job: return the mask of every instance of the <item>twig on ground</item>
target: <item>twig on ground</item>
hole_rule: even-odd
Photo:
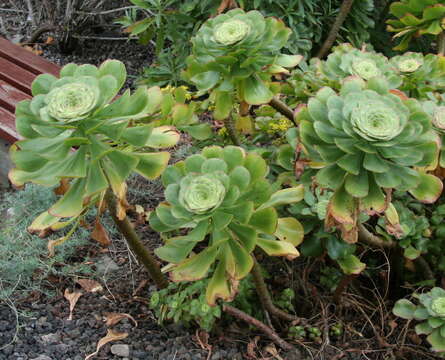
[[[34,27],[36,26],[33,12],[33,8],[32,5],[31,0],[25,0],[28,10],[28,16],[27,20],[31,22],[32,26]]]
[[[17,9],[1,8],[0,7],[0,11],[7,12],[25,13],[27,11]]]
[[[137,6],[125,6],[127,7],[122,7],[120,8],[102,11],[92,12],[78,11],[74,11],[74,13],[82,15],[89,15],[93,16],[98,15],[103,15],[126,10],[140,8]]]
[[[283,349],[287,351],[291,351],[295,352],[300,358],[301,356],[300,352],[293,346],[284,340],[274,331],[269,327],[260,321],[238,309],[226,304],[223,307],[223,311],[251,325],[256,327],[260,330],[273,341],[279,346]]]
[[[57,29],[57,27],[52,25],[45,25],[34,31],[28,41],[27,41],[23,44],[32,44],[36,43],[40,36],[44,34],[45,33],[53,31]]]
[[[75,34],[71,37],[78,39],[97,40],[102,40],[119,41],[134,40],[138,40],[138,37],[105,37],[95,36],[91,36],[75,35]]]

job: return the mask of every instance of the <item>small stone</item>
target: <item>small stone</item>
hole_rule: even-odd
[[[30,360],[52,360],[49,356],[45,355],[40,355],[37,357]]]
[[[111,346],[111,353],[113,353],[115,355],[122,357],[129,357],[130,351],[129,345],[125,344],[115,344]]]
[[[97,273],[104,274],[108,272],[112,272],[118,270],[120,268],[112,258],[106,255],[105,254],[96,264]]]
[[[60,341],[60,335],[56,333],[49,334],[43,335],[41,337],[43,342],[46,343],[56,343]]]

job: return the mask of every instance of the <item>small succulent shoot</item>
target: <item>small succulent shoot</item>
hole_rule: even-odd
[[[227,118],[232,110],[236,98],[240,102],[257,105],[270,102],[274,95],[270,85],[271,75],[279,73],[288,73],[287,69],[296,66],[303,56],[281,54],[280,50],[286,45],[291,32],[280,20],[273,18],[264,18],[259,11],[244,12],[240,9],[235,9],[206,21],[192,39],[192,55],[187,58],[187,68],[184,74],[185,79],[196,86],[201,94],[210,93],[215,105],[214,117],[219,120]]]
[[[396,56],[391,59],[391,63],[398,72],[402,78],[402,83],[399,89],[406,93],[409,97],[413,97],[419,100],[423,99],[428,100],[435,96],[435,93],[443,93],[445,89],[445,57],[432,54],[424,55],[420,53],[408,52],[402,55]]]
[[[445,355],[445,290],[439,287],[435,287],[428,292],[421,294],[413,293],[413,297],[417,299],[419,304],[416,305],[409,300],[405,299],[398,300],[393,307],[393,312],[395,315],[404,319],[422,321],[422,322],[416,325],[415,330],[418,335],[428,335],[427,340],[431,345],[433,351],[441,353],[441,355]]]
[[[223,147],[211,146],[203,149],[201,153],[190,156],[184,160],[168,167],[162,176],[165,192],[166,202],[161,203],[150,215],[150,227],[163,234],[165,245],[154,251],[161,259],[170,263],[165,269],[169,271],[173,281],[192,281],[206,278],[209,272],[213,272],[207,288],[207,302],[213,306],[218,298],[229,302],[235,297],[238,281],[248,275],[254,264],[252,252],[258,246],[269,255],[282,256],[292,259],[300,255],[295,247],[303,241],[303,226],[295,218],[279,218],[275,207],[300,201],[303,197],[303,189],[301,185],[273,192],[271,184],[266,179],[268,168],[265,161],[256,153],[246,153],[241,147],[231,146]]]
[[[320,185],[335,191],[329,203],[327,221],[340,225],[345,241],[356,242],[357,234],[355,227],[358,213],[363,210],[370,215],[384,212],[388,205],[385,193],[391,189],[408,191],[417,199],[426,203],[433,203],[442,193],[442,184],[439,179],[418,169],[420,167],[427,167],[436,161],[438,150],[437,137],[431,125],[431,118],[416,100],[400,97],[391,93],[384,78],[374,78],[367,82],[357,77],[352,77],[344,80],[339,94],[329,87],[322,88],[317,95],[309,100],[307,107],[298,114],[297,119],[300,123],[300,138],[308,158],[315,168],[319,168],[316,178]]]
[[[423,110],[431,116],[432,120],[432,124],[438,135],[437,143],[440,145],[439,152],[440,150],[438,162],[429,167],[428,170],[435,170],[438,164],[441,168],[445,168],[445,105],[440,105],[435,102],[431,101],[424,101],[422,105],[423,105]]]
[[[334,48],[334,51],[327,57],[326,61],[318,61],[318,66],[320,72],[329,80],[334,82],[335,87],[340,87],[342,80],[350,76],[357,76],[364,80],[369,80],[375,77],[384,77],[388,82],[389,88],[397,88],[401,83],[401,79],[397,72],[384,55],[372,51],[355,49],[351,44],[343,44]],[[313,63],[315,67],[317,63]]]
[[[54,186],[63,182],[66,188],[62,197],[49,209],[40,215],[30,226],[29,231],[41,231],[49,228],[54,229],[71,224],[78,224],[73,220],[84,212],[86,208],[102,198],[105,191],[110,187],[121,202],[119,217],[125,217],[124,207],[126,186],[125,181],[133,171],[151,179],[158,177],[167,166],[170,154],[157,149],[175,145],[179,139],[179,134],[174,127],[160,127],[147,123],[152,115],[158,115],[163,97],[160,88],[154,87],[149,89],[142,87],[132,94],[127,90],[120,98],[113,101],[126,80],[126,68],[120,61],[107,60],[100,66],[68,64],[61,69],[59,78],[46,74],[37,76],[32,85],[33,98],[19,103],[16,109],[16,123],[17,129],[23,140],[18,141],[10,148],[11,158],[16,167],[9,172],[9,177],[12,183],[18,186],[31,182],[47,186]],[[67,221],[61,222],[61,218],[72,218]]]
[[[402,73],[407,74],[412,73],[419,69],[424,63],[424,56],[420,53],[408,52],[402,55],[396,56],[391,59],[391,63]]]
[[[395,33],[394,39],[400,39],[399,44],[393,49],[403,51],[407,49],[412,39],[422,35],[430,35],[437,36],[443,33],[444,29],[445,8],[445,4],[443,0],[400,0],[402,1],[393,2],[390,7],[390,14],[397,18],[386,21],[388,25],[387,30]]]

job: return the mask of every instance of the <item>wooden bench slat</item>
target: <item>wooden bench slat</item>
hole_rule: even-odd
[[[11,143],[21,138],[16,131],[15,122],[15,118],[14,114],[0,107],[0,137]]]
[[[31,98],[32,97],[26,94],[13,86],[13,85],[9,84],[2,80],[0,80],[0,106],[11,112],[15,112],[15,108],[18,102]]]
[[[0,37],[0,57],[4,58],[33,73],[37,75],[43,73],[49,73],[57,76],[59,75],[60,67],[52,63],[51,63],[27,50],[10,42],[2,37]]]
[[[0,58],[0,80],[3,80],[8,83],[13,85],[25,93],[31,95],[31,85],[36,75],[27,70],[20,67],[9,61],[4,58]]]

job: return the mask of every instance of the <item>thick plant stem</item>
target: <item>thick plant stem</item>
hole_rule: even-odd
[[[384,240],[368,231],[364,225],[359,223],[358,228],[358,237],[359,241],[363,242],[376,247],[389,248],[395,248],[397,244],[393,241],[389,240]]]
[[[334,293],[333,298],[333,300],[335,304],[339,304],[342,295],[345,290],[352,281],[356,276],[355,274],[344,274],[340,282],[337,286]]]
[[[435,278],[434,274],[428,262],[421,256],[414,260],[414,263],[416,267],[419,271],[423,273],[423,278],[424,276],[425,280],[434,280]]]
[[[331,48],[335,41],[339,31],[342,25],[350,11],[354,0],[343,0],[341,7],[333,25],[332,26],[327,37],[324,42],[317,55],[317,57],[321,59],[325,57]]]
[[[229,305],[224,304],[223,307],[223,311],[230,315],[231,315],[251,325],[256,327],[260,330],[274,342],[280,347],[284,350],[293,352],[301,359],[301,353],[293,346],[284,340],[272,329],[268,326],[262,322],[247,314],[240,310]]]
[[[261,272],[261,268],[255,258],[254,260],[254,265],[252,269],[252,273],[253,279],[255,286],[257,292],[261,303],[266,310],[272,315],[283,319],[288,321],[299,322],[302,320],[298,317],[281,310],[274,305],[263,276]]]
[[[274,96],[271,101],[270,100],[269,105],[279,112],[294,123],[295,127],[297,124],[295,120],[294,114],[291,108],[290,108],[283,102]]]
[[[445,33],[444,31],[440,33],[437,38],[438,48],[438,55],[445,56]]]
[[[115,197],[111,190],[107,190],[105,198],[111,217],[120,231],[124,236],[129,246],[136,256],[146,269],[158,288],[162,289],[168,286],[168,281],[164,274],[161,271],[159,264],[151,253],[143,244],[127,217],[122,220],[119,219],[117,215],[117,205]]]
[[[227,130],[230,138],[234,145],[239,146],[241,145],[241,143],[239,139],[237,131],[236,131],[232,115],[229,115],[225,120],[224,118],[224,123]]]

